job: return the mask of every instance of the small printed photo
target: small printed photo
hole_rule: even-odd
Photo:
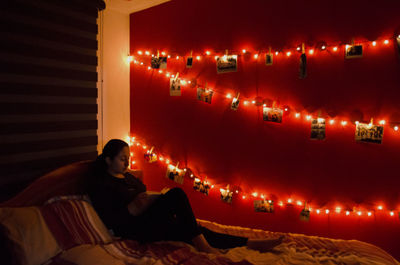
[[[254,206],[255,212],[262,212],[273,213],[274,211],[274,205],[272,200],[254,200]]]
[[[237,110],[239,106],[240,101],[239,98],[235,97],[235,99],[234,97],[232,101],[231,108],[233,110]]]
[[[383,126],[369,124],[363,123],[359,123],[356,125],[355,140],[360,142],[375,143],[381,144],[382,143],[383,135]]]
[[[309,209],[303,209],[300,214],[300,220],[308,222],[310,218],[310,213]]]
[[[168,165],[166,173],[166,177],[180,184],[183,184],[184,177],[185,173],[184,170],[179,169],[172,165]]]
[[[361,58],[363,55],[363,49],[362,45],[346,45],[345,52],[345,57],[346,59],[355,58]]]
[[[194,190],[198,191],[206,195],[210,194],[209,193],[209,191],[210,187],[209,185],[205,180],[204,182],[197,178],[194,179],[194,184],[193,186]]]
[[[268,66],[272,65],[273,63],[273,54],[271,53],[267,53],[269,54],[266,54],[265,60],[265,64]]]
[[[167,57],[159,57],[160,63],[160,64],[159,68],[162,69],[166,69],[167,67]]]
[[[217,67],[217,73],[223,73],[232,72],[236,72],[237,70],[237,55],[225,55],[221,57],[217,57],[216,65]]]
[[[318,119],[312,119],[311,126],[311,139],[322,140],[326,139],[325,138],[325,130],[326,126],[325,119],[321,118],[316,118]]]
[[[158,159],[157,155],[155,153],[149,152],[144,154],[144,158],[148,163],[152,163],[157,161]]]
[[[197,99],[204,102],[211,104],[212,97],[213,95],[213,91],[211,90],[199,87],[197,89]]]
[[[186,64],[186,68],[192,68],[193,61],[193,57],[191,56],[187,58]]]
[[[170,96],[181,96],[181,82],[180,78],[170,78]]]
[[[282,123],[283,110],[278,108],[263,107],[263,120],[266,121],[274,122],[278,123]]]
[[[233,192],[228,189],[221,189],[223,188],[220,189],[221,195],[221,200],[227,203],[232,203],[232,200]]]
[[[151,60],[151,68],[155,69],[159,69],[160,68],[161,60],[162,57],[152,57]]]

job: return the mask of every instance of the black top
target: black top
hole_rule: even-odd
[[[128,172],[124,173],[125,178],[118,178],[113,176],[107,172],[103,172],[102,175],[95,176],[88,186],[88,194],[92,202],[94,208],[97,212],[102,220],[109,229],[115,228],[128,221],[132,216],[129,212],[127,206],[139,193],[146,191],[146,187],[141,180],[137,178]]]

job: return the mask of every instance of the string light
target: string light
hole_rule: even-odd
[[[133,56],[129,56],[131,55],[127,56],[127,59],[126,59],[128,63],[132,62],[133,60]]]
[[[342,126],[345,126],[347,123],[347,121],[343,121],[341,122]]]
[[[335,52],[339,49],[336,47],[337,46],[333,47],[333,51]]]
[[[242,53],[245,54],[246,52],[245,48],[244,50],[243,48]]]
[[[394,212],[392,210],[390,213],[391,216],[394,216]]]
[[[295,116],[297,118],[301,117],[300,116],[300,113],[296,113]]]
[[[346,214],[347,216],[351,214],[350,213],[349,211],[346,211]]]
[[[255,54],[254,57],[256,60],[258,58],[258,54]]]
[[[374,46],[376,46],[377,42],[376,44],[376,41],[373,41],[372,44]]]
[[[311,120],[311,116],[309,115],[307,115],[306,118],[307,120]]]
[[[311,50],[310,48],[309,53],[311,56],[314,52],[314,50],[312,49]]]
[[[206,55],[210,55],[211,54],[210,51],[206,51]]]
[[[140,55],[144,54],[142,52],[142,51],[139,50],[137,53]]]
[[[327,49],[326,48],[326,46],[324,45],[320,48],[323,50]]]
[[[199,60],[202,58],[199,56],[197,56],[196,59]]]
[[[230,99],[231,98],[232,98],[231,94],[227,94],[226,97]]]
[[[380,125],[384,125],[385,124],[385,120],[381,120],[379,123]]]
[[[147,55],[150,55],[150,52],[149,51],[145,51],[146,56]]]
[[[291,54],[291,52],[289,51],[285,54],[288,56],[292,55]]]
[[[389,40],[385,39],[387,40],[384,40],[384,44],[387,44],[385,45],[389,44]]]
[[[332,118],[329,122],[331,125],[334,124],[334,120]]]
[[[329,209],[326,209],[325,212],[327,214],[329,214],[330,210],[329,212]]]
[[[397,131],[399,130],[399,127],[398,126],[394,126],[394,130]]]

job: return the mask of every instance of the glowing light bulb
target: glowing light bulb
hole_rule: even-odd
[[[260,197],[263,199],[264,199],[264,195],[262,193]]]
[[[239,191],[238,190],[235,191],[238,195]]]
[[[394,216],[394,212],[392,210],[390,213],[391,216]]]
[[[179,56],[176,56],[176,59],[179,59]]]
[[[297,201],[297,205],[301,206],[302,204],[302,202],[301,201]]]
[[[132,161],[131,163],[132,165],[136,164],[136,161]]]
[[[348,211],[346,211],[346,215],[350,215],[350,212]]]
[[[243,194],[242,199],[245,199],[247,197],[244,195]]]
[[[185,172],[188,170],[185,168],[182,170]]]
[[[247,52],[246,51],[244,48],[242,51],[243,54]]]
[[[253,104],[257,103],[253,100],[252,103]]]
[[[288,109],[289,108],[284,108],[284,112],[285,110],[287,113]]]
[[[248,101],[244,101],[244,105],[247,105],[248,103]]]
[[[326,209],[325,212],[327,214],[329,214],[329,209]]]
[[[217,60],[219,56],[215,56],[214,59]]]
[[[283,206],[283,202],[281,200],[278,204],[281,206]]]
[[[333,51],[337,52],[336,51],[339,49],[337,47],[333,47]]]
[[[397,131],[399,130],[399,127],[398,126],[394,126],[394,130]]]
[[[210,51],[206,51],[206,55],[210,55],[211,54]]]
[[[167,72],[166,77],[170,77],[170,74],[168,73]]]
[[[214,188],[214,185],[211,185],[211,188]]]
[[[169,164],[170,162],[169,158],[168,160],[167,158],[166,163]]]
[[[373,214],[370,212],[368,212],[367,215],[370,216]]]
[[[385,124],[385,120],[381,120],[379,123],[379,124],[384,125]]]
[[[232,98],[231,94],[228,93],[226,96],[228,98]]]
[[[199,60],[202,58],[199,56],[197,56],[196,59]]]
[[[320,48],[323,50],[327,49],[326,48],[326,46],[324,45]]]
[[[137,142],[137,146],[140,146],[139,142],[138,144]]]
[[[191,81],[188,81],[189,84],[191,84]]]
[[[144,54],[142,52],[142,51],[139,50],[137,53],[140,55]]]
[[[161,54],[164,56],[167,54],[163,51]]]
[[[263,103],[263,107],[266,107],[268,105],[264,104]]]
[[[381,206],[380,204],[378,207],[379,210],[382,210],[383,208],[382,204]]]
[[[280,52],[276,51],[275,53],[276,57],[279,53]]]
[[[373,41],[372,44],[374,46],[376,46],[377,42],[376,44],[376,41]]]
[[[258,54],[255,54],[254,57],[256,60],[258,58]]]
[[[151,68],[149,65],[147,69],[150,70]]]
[[[336,207],[336,212],[339,213],[341,212],[341,208],[340,207]]]
[[[384,42],[384,44],[389,44],[389,40],[386,39]]]
[[[300,51],[301,48],[299,47],[297,47],[297,51]]]
[[[127,56],[127,59],[126,59],[128,63],[132,62],[133,60],[133,56]]]
[[[252,195],[255,197],[257,197],[258,193],[257,192],[253,192]]]
[[[184,85],[186,85],[187,82],[185,80],[181,80],[181,84]]]
[[[363,212],[359,211],[356,213],[360,216],[363,214],[361,213]]]
[[[297,118],[301,117],[300,116],[300,113],[296,113],[295,116]]]
[[[140,61],[140,65],[143,65],[145,63],[141,62]]]
[[[150,55],[150,52],[149,51],[145,51],[146,56],[147,55]]]
[[[347,123],[347,121],[343,121],[341,122],[342,126],[345,126]]]
[[[171,75],[172,78],[176,77],[174,76],[176,75]]]
[[[287,201],[288,203],[292,203],[292,199],[290,197]]]
[[[286,53],[287,56],[290,56],[291,54],[290,50],[289,52]]]
[[[191,179],[194,175],[192,174],[190,175]]]
[[[316,213],[319,214],[320,212],[319,208],[318,210],[317,208]]]
[[[309,116],[308,114],[306,117],[307,120],[310,120],[311,118],[310,114]]]
[[[311,56],[314,52],[314,50],[312,49],[311,50],[310,48],[309,53]]]
[[[329,121],[331,125],[334,124],[334,120],[332,119]]]
[[[161,73],[164,71],[160,70],[157,72]]]

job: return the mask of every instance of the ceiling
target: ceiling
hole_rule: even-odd
[[[171,1],[169,0],[105,0],[107,9],[111,9],[119,12],[128,14],[140,11],[160,4],[166,2]]]

